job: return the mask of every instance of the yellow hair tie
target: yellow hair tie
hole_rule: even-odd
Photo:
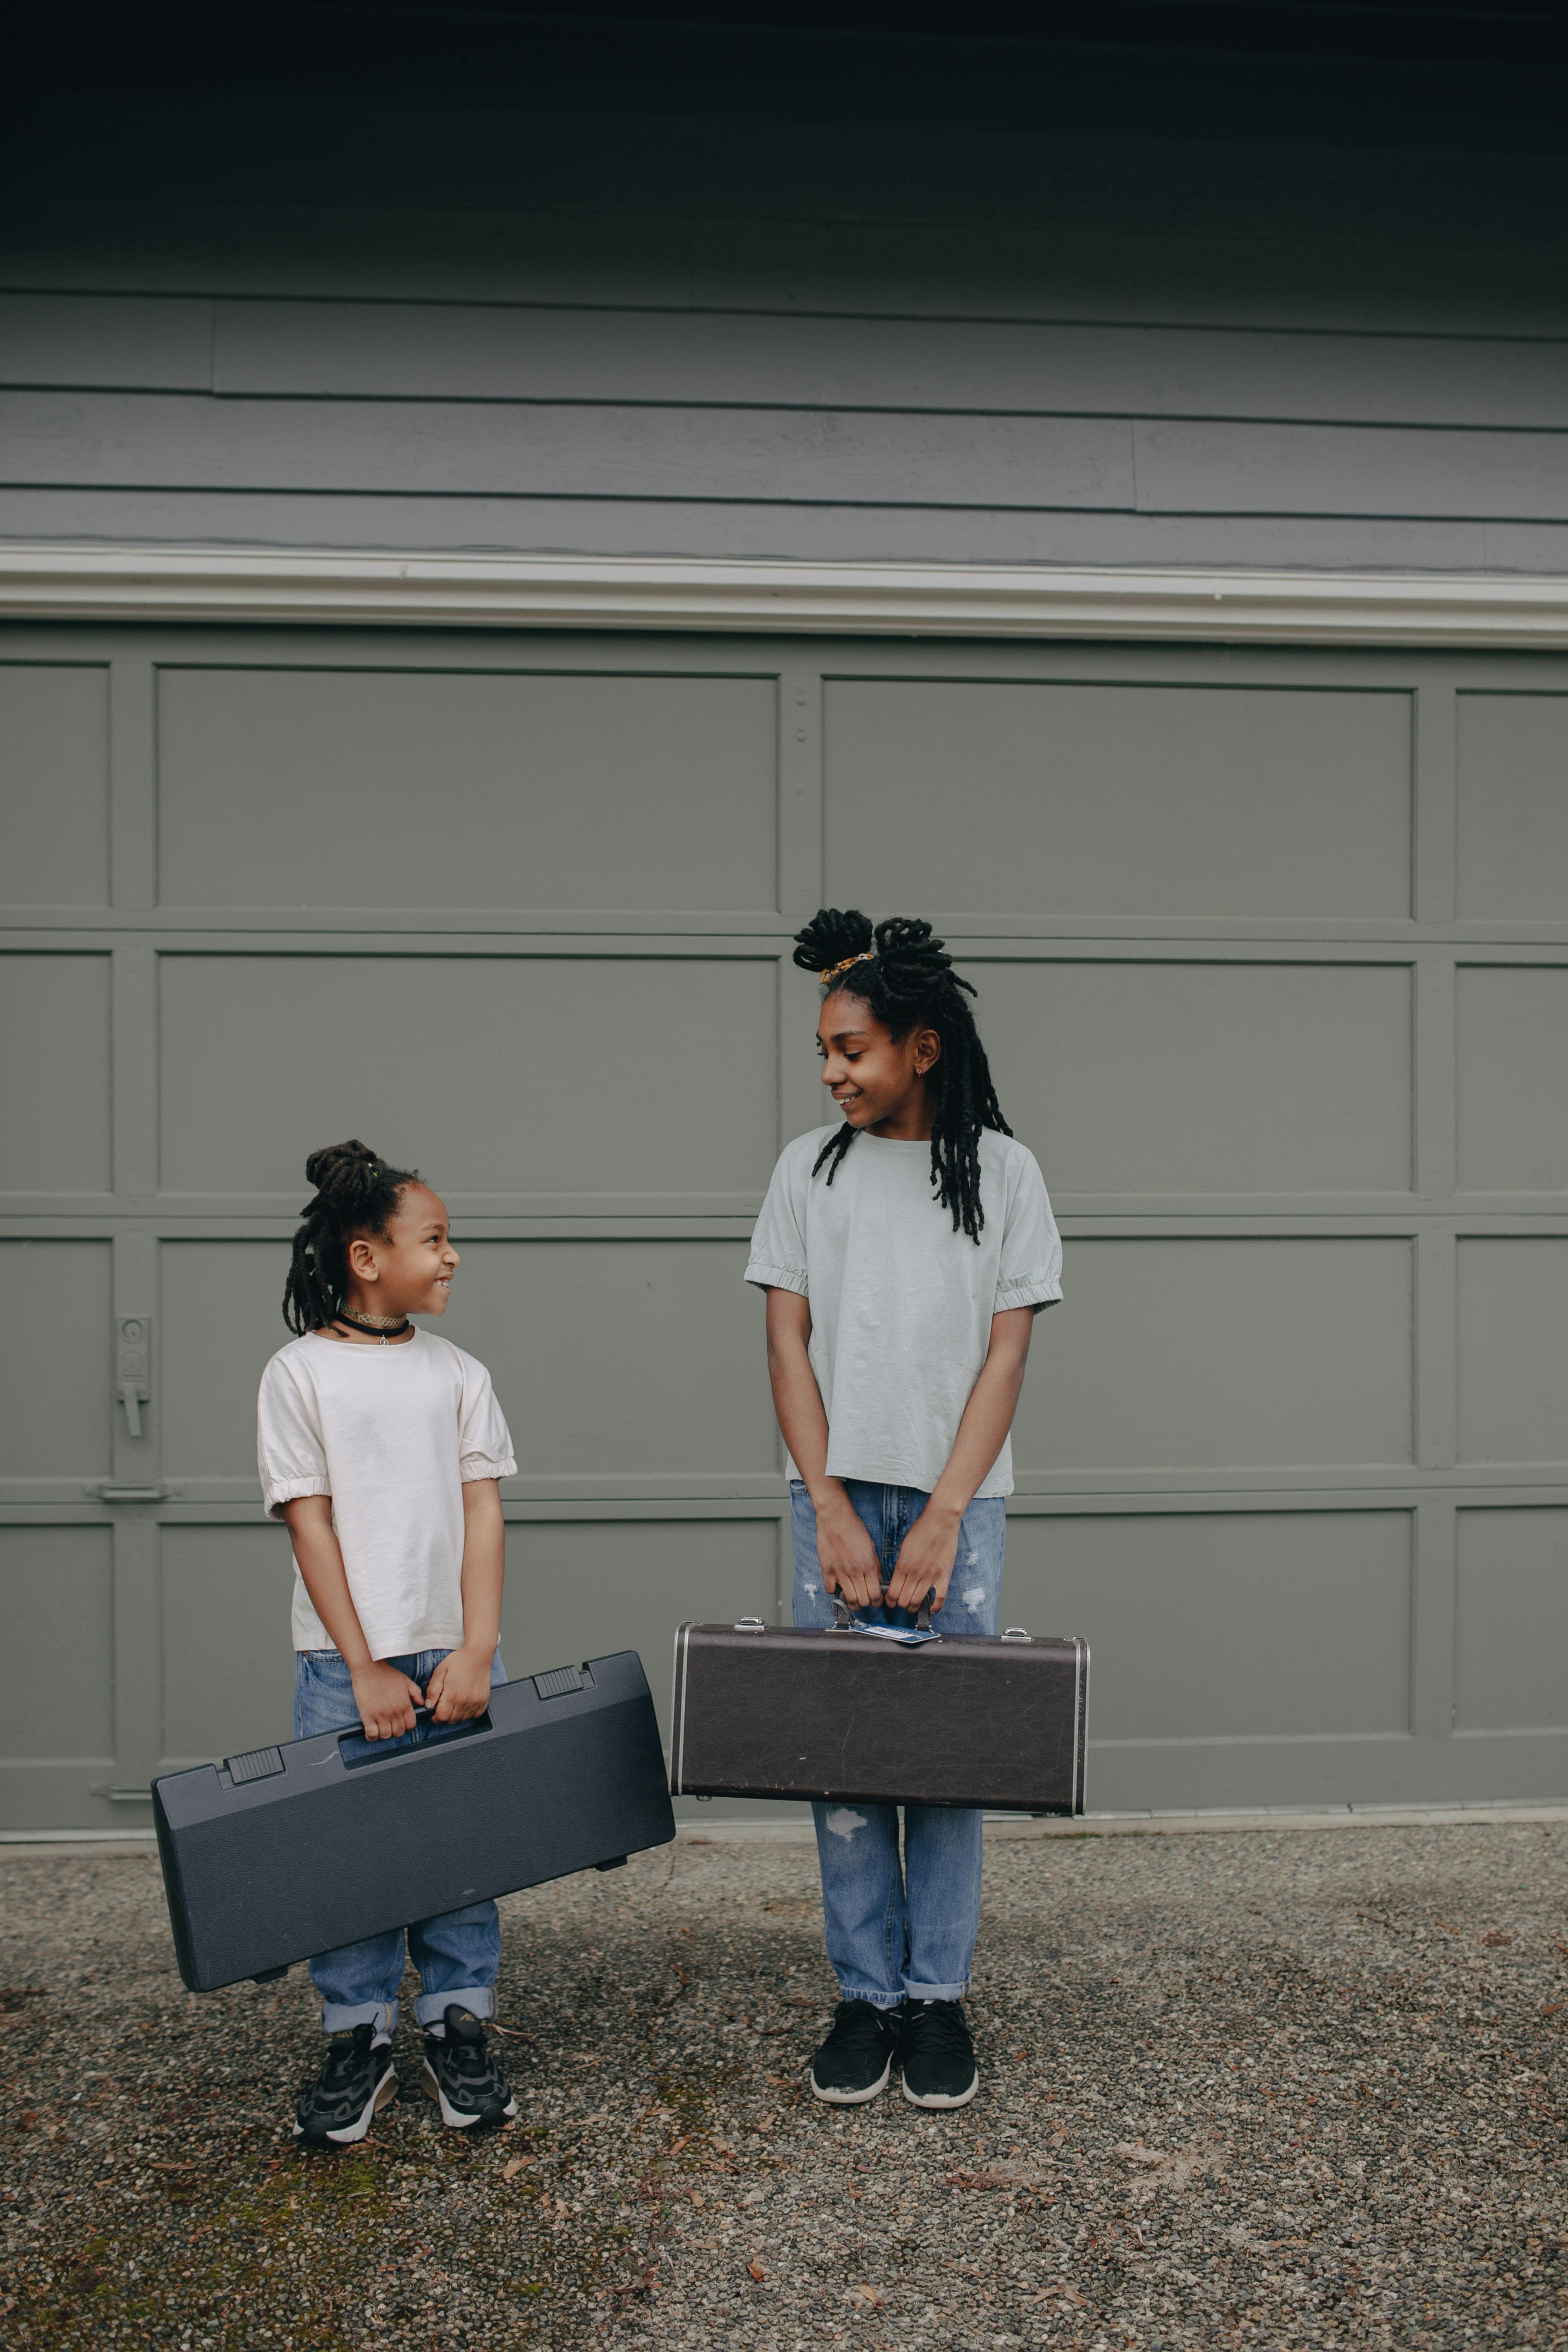
[[[875,960],[875,950],[863,951],[847,957],[819,975],[820,982],[825,989],[846,971],[860,962]]]

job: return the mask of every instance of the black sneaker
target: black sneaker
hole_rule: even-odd
[[[865,2104],[885,2088],[898,2043],[898,2011],[880,2009],[862,1999],[839,2001],[832,2029],[812,2061],[811,2087],[816,2098],[834,2104]]]
[[[377,2112],[399,2095],[389,2041],[374,2047],[374,2028],[363,2022],[347,2033],[333,2036],[318,2078],[297,2102],[293,2135],[312,2146],[346,2146],[363,2140]]]
[[[487,2042],[482,2021],[465,2008],[453,2003],[444,2011],[445,2034],[425,2033],[424,2084],[428,2095],[438,2100],[444,2123],[454,2128],[491,2128],[516,2116],[518,2104]]]
[[[910,2000],[904,2006],[900,2050],[904,2097],[925,2108],[957,2108],[973,2100],[978,2086],[978,2074],[972,2039],[959,2001]]]

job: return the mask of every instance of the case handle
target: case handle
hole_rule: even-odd
[[[835,1591],[833,1598],[835,1615],[834,1631],[852,1630],[851,1613],[840,1592]],[[916,1622],[917,1630],[928,1633],[931,1630],[931,1601],[935,1593],[932,1587],[917,1612]],[[884,1587],[879,1605],[885,1609],[888,1605],[887,1588]]]
[[[345,1769],[353,1769],[408,1753],[411,1749],[443,1744],[494,1728],[488,1708],[478,1717],[449,1724],[437,1724],[434,1719],[434,1707],[423,1706],[415,1710],[416,1721],[414,1731],[372,1742],[361,1728],[347,1730],[339,1738],[340,1756]]]

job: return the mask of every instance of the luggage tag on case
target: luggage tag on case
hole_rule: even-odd
[[[896,1627],[889,1624],[868,1622],[858,1617],[852,1618],[841,1596],[836,1593],[834,1597],[835,1621],[834,1632],[847,1631],[885,1640],[901,1646],[914,1647],[942,1640],[941,1634],[931,1626],[929,1601],[922,1604],[918,1613],[916,1625],[912,1628]]]

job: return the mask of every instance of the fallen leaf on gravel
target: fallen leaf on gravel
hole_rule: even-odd
[[[1566,2005],[1562,2001],[1555,2001],[1543,2005],[1542,2014],[1545,2016],[1551,2016],[1559,2012]]]
[[[948,2176],[947,2185],[963,2189],[982,2190],[997,2189],[1018,2186],[1016,2181],[998,2174],[988,2172],[961,2172]]]
[[[748,2263],[747,2268],[749,2274],[754,2282],[761,2283],[766,2278],[766,2273],[761,2263],[753,2260]]]
[[[1194,2179],[1219,2168],[1223,2160],[1215,2149],[1168,2151],[1151,2148],[1142,2142],[1118,2145],[1111,2153],[1125,2163],[1143,2170],[1145,2178],[1133,2188],[1131,2194],[1142,2202],[1163,2188],[1179,2193],[1190,2188]]]
[[[1511,1945],[1514,1939],[1511,1932],[1496,1929],[1490,1929],[1482,1934],[1479,1940],[1481,1947],[1489,1948],[1496,1948]]]
[[[504,2181],[511,2179],[518,2172],[534,2161],[531,2157],[514,2157],[509,2160],[503,2168],[501,2177]]]
[[[846,2299],[864,2305],[869,2308],[879,2308],[885,2305],[887,2298],[881,2291],[869,2285],[860,2285],[848,2289]]]

